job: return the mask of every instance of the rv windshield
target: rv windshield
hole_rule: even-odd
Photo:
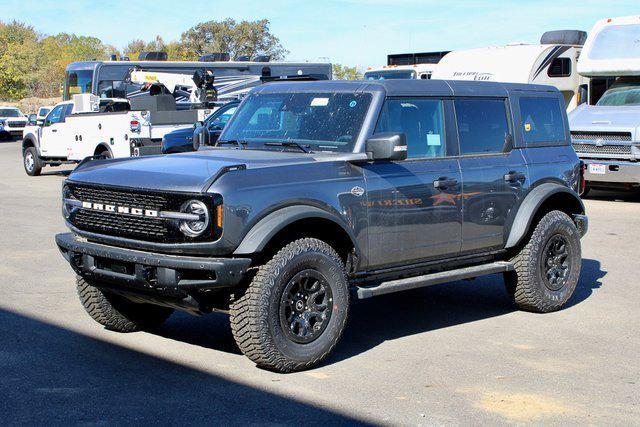
[[[243,103],[220,136],[219,143],[232,142],[243,145],[247,148],[289,150],[351,152],[359,134],[372,98],[370,93],[340,93],[330,92],[302,93],[271,93],[250,95]]]
[[[71,96],[75,94],[87,93],[91,93],[92,89],[92,83],[94,71],[92,70],[71,70],[66,73],[64,89],[65,91],[63,99],[67,100],[71,99]]]
[[[596,105],[601,106],[619,106],[640,105],[640,78],[636,77],[631,78],[620,78],[608,89],[598,101]]]
[[[377,80],[400,79],[416,79],[416,72],[413,70],[382,70],[380,71],[369,71],[365,73],[364,78],[366,80]]]

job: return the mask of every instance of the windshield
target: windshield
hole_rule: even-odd
[[[640,105],[640,78],[620,78],[608,89],[598,101],[596,105],[599,106],[621,106]]]
[[[15,109],[0,109],[0,117],[21,117],[22,115],[19,110]]]
[[[382,71],[369,71],[365,73],[364,78],[366,80],[376,80],[399,79],[412,79],[416,78],[416,74],[414,70],[384,70]]]
[[[92,88],[93,70],[74,70],[66,72],[66,78],[64,100],[69,100],[73,94],[91,93]]]
[[[248,148],[265,148],[282,150],[286,143],[296,143],[307,147],[313,151],[329,151],[350,152],[360,132],[366,114],[372,98],[370,93],[337,93],[323,92],[321,93],[281,93],[253,94],[244,102],[220,137],[220,141],[235,141],[246,142]]]
[[[640,56],[640,43],[637,41],[640,40],[640,24],[630,24],[628,25],[611,25],[602,29],[597,35],[588,53],[588,58],[596,60],[605,60],[631,58],[636,58]]]

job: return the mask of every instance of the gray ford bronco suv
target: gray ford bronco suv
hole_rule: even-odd
[[[160,326],[177,308],[199,315],[216,311],[229,313],[232,332],[241,351],[259,366],[285,373],[318,365],[334,349],[346,325],[351,300],[488,274],[503,273],[506,289],[520,309],[538,312],[558,310],[569,300],[577,284],[581,266],[581,239],[589,225],[579,195],[583,168],[572,148],[562,95],[554,87],[437,80],[396,80],[379,82],[295,82],[263,85],[246,97],[214,146],[191,153],[128,159],[95,160],[82,163],[62,185],[63,214],[71,233],[57,234],[56,243],[77,275],[78,296],[90,316],[108,329],[125,332]]]

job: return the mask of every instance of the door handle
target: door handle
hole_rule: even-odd
[[[51,129],[52,132],[57,132],[57,129]]]
[[[458,180],[456,179],[452,179],[444,177],[442,177],[435,180],[433,182],[433,186],[437,189],[445,189],[449,187],[455,186],[458,182]]]
[[[504,175],[504,180],[507,182],[524,182],[526,178],[525,174],[517,172],[510,171],[510,172]]]

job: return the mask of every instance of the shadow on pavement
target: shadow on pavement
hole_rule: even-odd
[[[335,350],[326,363],[332,363],[352,357],[369,350],[386,341],[417,334],[507,314],[516,310],[505,289],[502,275],[492,275],[469,281],[463,281],[439,285],[381,296],[361,301],[352,301],[352,305],[347,330]],[[227,316],[220,314],[198,317],[177,312],[168,323],[155,333],[161,336],[216,350],[239,354],[231,334]],[[601,286],[600,279],[607,274],[601,268],[599,261],[584,258],[580,280],[566,308],[574,306],[589,298],[594,290]]]
[[[283,397],[161,359],[99,340],[8,311],[0,310],[0,335],[3,339],[0,354],[0,421],[2,425],[25,424],[29,425],[110,424],[138,425],[155,422],[163,425],[176,424],[228,424],[232,425],[261,424],[358,424],[363,422],[327,410]]]

